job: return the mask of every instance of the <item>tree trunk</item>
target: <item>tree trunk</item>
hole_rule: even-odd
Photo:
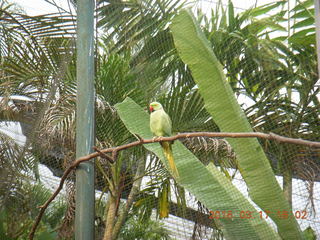
[[[110,199],[110,203],[109,206],[107,210],[106,227],[104,235],[103,240],[112,240],[112,236],[115,219],[116,215],[117,201],[116,197],[111,194],[109,194]]]
[[[145,160],[141,158],[137,169],[132,187],[126,203],[121,209],[117,221],[114,226],[113,233],[113,239],[115,240],[120,232],[121,228],[125,222],[126,219],[129,211],[133,203],[135,198],[139,192],[145,168]]]

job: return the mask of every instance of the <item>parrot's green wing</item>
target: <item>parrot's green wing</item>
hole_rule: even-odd
[[[164,112],[164,114],[162,115],[164,119],[165,124],[164,125],[164,130],[163,128],[165,135],[166,136],[171,136],[172,134],[172,122],[168,114]]]

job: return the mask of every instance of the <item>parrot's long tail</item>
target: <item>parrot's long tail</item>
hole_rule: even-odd
[[[169,163],[169,166],[174,176],[175,177],[179,177],[179,174],[175,164],[172,151],[171,144],[170,142],[162,142],[161,146],[162,144],[164,154],[167,159]]]

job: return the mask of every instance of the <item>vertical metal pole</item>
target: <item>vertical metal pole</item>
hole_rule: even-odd
[[[316,39],[316,43],[317,55],[318,73],[318,80],[316,84],[316,86],[320,87],[320,52],[320,0],[314,0],[315,6],[315,21]]]
[[[77,3],[77,98],[76,133],[76,157],[78,158],[90,153],[94,144],[94,87],[94,0],[78,0]],[[95,210],[94,166],[93,162],[86,162],[81,164],[76,171],[76,208],[75,231],[75,240],[94,240],[94,225]]]

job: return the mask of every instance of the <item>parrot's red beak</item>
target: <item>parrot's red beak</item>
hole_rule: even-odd
[[[151,105],[149,108],[150,112],[153,112],[154,110],[154,109]]]

